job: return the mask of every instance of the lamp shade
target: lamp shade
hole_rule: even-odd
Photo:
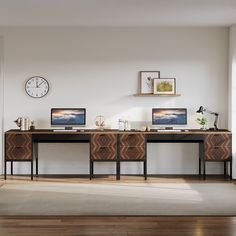
[[[200,106],[198,110],[197,109],[196,113],[202,113],[202,115],[204,110],[203,106]]]

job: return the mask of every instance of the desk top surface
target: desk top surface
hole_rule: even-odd
[[[181,129],[181,131],[169,130],[168,131],[164,130],[151,129],[150,131],[128,130],[130,131],[121,131],[114,129],[107,129],[103,130],[93,129],[79,129],[76,131],[57,131],[50,129],[38,129],[26,131],[22,131],[18,129],[12,129],[5,132],[6,133],[11,133],[40,134],[52,134],[50,135],[59,134],[64,135],[68,134],[72,135],[85,134],[104,133],[123,134],[132,134],[136,133],[147,134],[194,134],[216,134],[231,133],[229,130],[223,129],[215,131],[216,130],[211,130],[191,129]]]

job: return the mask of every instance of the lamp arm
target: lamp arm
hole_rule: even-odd
[[[214,126],[215,130],[218,130],[217,124],[219,115],[218,113],[214,113],[215,117]]]

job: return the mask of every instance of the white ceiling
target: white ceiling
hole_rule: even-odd
[[[236,23],[236,0],[0,0],[0,26],[229,26]]]

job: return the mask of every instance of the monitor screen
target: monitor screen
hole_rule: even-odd
[[[56,126],[78,126],[85,125],[86,123],[86,109],[84,108],[52,108],[51,111],[51,125]]]
[[[152,124],[155,125],[182,125],[187,124],[187,109],[185,108],[153,108],[152,111]]]

